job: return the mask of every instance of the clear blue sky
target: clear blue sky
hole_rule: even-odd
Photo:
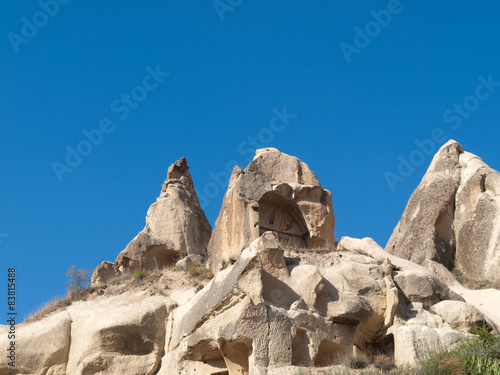
[[[0,276],[6,288],[8,265],[18,269],[18,306],[21,317],[53,296],[65,294],[64,273],[71,263],[92,269],[103,260],[112,260],[143,227],[146,210],[159,194],[169,165],[185,155],[206,213],[213,226],[224,194],[227,163],[246,166],[256,147],[273,146],[308,163],[324,187],[332,191],[339,236],[371,237],[384,247],[408,200],[432,159],[420,151],[414,140],[437,139],[423,144],[430,148],[441,146],[449,137],[460,141],[466,149],[481,156],[491,166],[500,170],[499,138],[500,127],[500,53],[499,2],[495,0],[442,2],[424,1],[253,1],[243,0],[199,1],[60,1],[57,9],[52,0],[22,2],[9,0],[0,3],[0,255]],[[401,159],[410,160],[416,165],[397,177]],[[87,155],[79,159],[72,154],[67,165],[68,149]],[[2,297],[0,311],[4,324],[6,297]],[[286,107],[287,118],[271,122]],[[386,172],[393,173],[389,185]],[[84,132],[97,144],[90,144]]]

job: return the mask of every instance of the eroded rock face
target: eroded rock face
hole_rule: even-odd
[[[113,279],[121,275],[121,273],[116,264],[108,261],[104,261],[96,267],[92,275],[91,280],[91,284],[94,286],[103,285],[107,283]]]
[[[473,333],[474,328],[482,326],[485,322],[484,318],[478,310],[465,302],[445,300],[447,301],[442,301],[432,306],[430,310],[431,312],[440,316],[454,329],[463,332]]]
[[[211,227],[198,201],[191,175],[185,158],[182,158],[168,168],[167,176],[160,195],[156,202],[151,205],[146,216],[146,226],[127,246],[117,257],[116,264],[121,272],[128,274],[139,268],[152,270],[162,268],[166,265],[173,263],[176,258],[192,255],[206,255],[206,250],[211,234]]]
[[[269,369],[289,366],[322,367],[333,365],[340,355],[352,354],[353,345],[363,345],[384,328],[384,318],[387,308],[385,296],[386,286],[383,280],[383,266],[372,259],[357,259],[363,263],[355,263],[367,276],[360,283],[348,265],[356,261],[345,254],[345,258],[331,254],[332,260],[341,269],[345,269],[343,276],[337,277],[339,271],[324,265],[287,263],[279,235],[272,232],[267,232],[247,246],[233,265],[219,272],[212,281],[189,302],[175,310],[170,320],[173,325],[172,335],[165,360],[178,366],[162,369],[159,374],[211,374],[228,370],[230,374],[264,374]],[[362,333],[358,333],[360,325],[367,329]]]
[[[118,297],[104,299],[98,302],[78,302],[69,307],[68,311],[72,318],[71,331],[71,344],[67,367],[67,374],[91,374],[95,373],[112,374],[125,374],[129,373],[146,375],[154,374],[159,367],[165,341],[165,320],[168,310],[172,309],[173,303],[166,298],[152,297],[137,295],[125,294]],[[112,311],[109,306],[113,306]]]
[[[457,239],[456,266],[468,277],[478,279],[500,280],[500,173],[490,168],[478,156],[465,152],[459,157],[462,168],[461,183],[456,196],[456,205],[454,225]]]
[[[218,219],[217,219],[208,249],[212,269],[217,272],[234,262],[244,248],[266,231],[276,231],[284,247],[308,249],[314,248],[329,249],[335,248],[334,228],[335,224],[331,193],[323,188],[314,174],[305,163],[294,157],[282,153],[274,148],[257,150],[255,157],[245,170],[238,167],[234,168]]]
[[[69,313],[67,311],[63,311],[46,318],[41,321],[28,324],[22,324],[16,327],[16,340],[8,340],[8,326],[0,326],[0,347],[5,348],[0,358],[0,373],[5,375],[12,374],[44,374],[63,375],[67,374],[67,365],[70,348],[71,320]],[[15,367],[9,366],[10,359],[7,356],[7,350],[10,346],[10,341],[15,341]]]
[[[424,354],[423,344],[433,341],[443,345],[452,344],[465,337],[463,317],[447,315],[448,307],[437,301],[414,302],[414,289],[399,285],[397,276],[405,275],[405,282],[413,277],[428,278],[433,273],[420,266],[387,253],[371,239],[358,240],[344,237],[337,251],[320,251],[304,249],[285,250],[277,232],[265,232],[244,249],[234,264],[221,271],[203,288],[196,293],[188,289],[181,291],[185,298],[165,285],[166,294],[152,295],[152,290],[139,289],[111,296],[96,296],[92,300],[73,303],[62,312],[33,323],[19,325],[19,332],[23,332],[23,352],[29,353],[19,363],[20,372],[9,372],[4,360],[0,358],[0,372],[8,374],[119,374],[123,373],[173,375],[245,374],[250,375],[283,374],[287,371],[300,368],[305,373],[317,373],[313,369],[326,368],[335,364],[340,356],[353,354],[353,352],[382,353],[394,358],[398,364],[413,363]],[[440,295],[442,286],[434,282],[428,282],[429,296]],[[474,310],[462,302],[459,307],[467,314]],[[1,334],[0,345],[6,344],[6,335]],[[52,339],[49,346],[40,342]],[[191,284],[187,271],[185,283]],[[0,334],[8,328],[1,327]]]
[[[407,206],[386,247],[387,252],[423,265],[429,261],[435,261],[449,268],[455,260],[455,266],[467,276],[474,279],[500,280],[500,274],[498,270],[500,266],[500,174],[486,165],[479,157],[463,151],[462,146],[454,141],[449,141],[438,151],[422,181],[410,198]]]
[[[433,260],[448,266],[452,260],[456,244],[453,224],[455,205],[455,197],[460,181],[459,157],[463,150],[457,142],[449,142],[438,151],[422,181],[412,195],[400,220],[386,246],[386,250],[393,254],[412,261],[421,264],[427,259]]]
[[[448,285],[458,284],[444,265],[456,254],[457,264],[461,262],[460,251],[466,251],[470,242],[459,233],[486,237],[479,243],[488,244],[485,258],[495,260],[495,220],[489,222],[483,210],[496,217],[497,175],[475,157],[463,152],[457,142],[449,142],[438,153],[391,239],[394,253],[400,252],[405,259],[386,251],[370,238],[358,239],[343,237],[335,250],[333,212],[330,192],[322,188],[315,176],[303,162],[273,149],[260,150],[245,171],[235,167],[209,247],[210,263],[216,275],[202,284],[193,275],[192,263],[204,263],[210,227],[198,203],[185,158],[170,167],[161,195],[148,212],[145,228],[117,258],[117,263],[103,262],[94,270],[92,285],[109,284],[94,291],[89,300],[75,302],[64,310],[33,323],[23,323],[18,326],[20,351],[16,369],[9,368],[5,356],[0,358],[0,374],[69,374],[248,375],[321,374],[342,356],[359,352],[384,354],[394,359],[397,365],[415,364],[431,350],[454,345],[469,335],[469,331],[484,320],[480,312],[464,301],[458,293],[470,299],[465,288],[451,290]],[[108,281],[139,268],[160,269],[177,255],[186,255],[174,268],[151,273],[144,281],[128,276],[126,286]],[[481,306],[486,297],[468,300],[488,317],[494,304],[488,304],[488,311]],[[0,326],[0,347],[7,347],[7,326]],[[476,228],[474,219],[486,228]],[[485,265],[482,275],[489,272]],[[478,262],[485,262],[478,254]]]

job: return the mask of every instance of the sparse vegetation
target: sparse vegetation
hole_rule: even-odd
[[[67,280],[66,285],[68,292],[68,294],[73,295],[82,295],[86,289],[90,286],[90,279],[91,271],[85,268],[85,266],[81,267],[82,268],[77,269],[75,265],[70,265],[66,273]]]
[[[90,277],[91,271],[85,268],[85,266],[77,269],[75,265],[70,265],[65,274],[67,278],[67,280],[65,284],[67,289],[67,293],[66,297],[55,297],[43,304],[27,315],[24,322],[32,322],[38,320],[72,304],[75,301],[85,299],[92,292],[92,288],[90,288]]]
[[[483,325],[482,327],[476,329],[474,332],[477,336],[471,339],[465,340],[458,347],[451,349],[445,349],[441,351],[432,351],[428,356],[421,364],[421,373],[428,375],[439,375],[443,374],[464,375],[472,374],[491,375],[500,375],[500,338],[490,333],[487,327]]]
[[[487,289],[492,288],[500,290],[500,282],[496,281],[484,280],[477,280],[470,278],[463,274],[461,270],[457,268],[456,263],[456,254],[454,254],[452,259],[449,264],[448,269],[453,275],[457,280],[459,282],[464,286],[470,289],[478,290],[479,289]]]
[[[137,269],[133,274],[132,276],[136,279],[142,279],[148,275],[148,272],[146,270],[142,269]]]
[[[470,289],[490,289],[488,288],[500,289],[500,282],[493,281],[487,280],[478,280],[472,279],[463,274],[458,268],[451,268],[451,272],[453,275],[461,284]]]
[[[199,262],[192,262],[194,263],[189,263],[187,267],[187,273],[191,276],[197,278],[203,278],[210,279],[214,276],[212,271],[205,265]]]
[[[342,364],[346,367],[352,369],[362,369],[367,367],[369,363],[369,360],[367,356],[362,354],[356,354],[358,355],[348,356],[343,356],[339,358],[340,365],[341,364]]]
[[[51,314],[59,309],[71,305],[71,300],[67,297],[54,297],[54,298],[43,304],[30,313],[28,315],[25,319],[25,322],[30,322],[35,321],[44,317]]]
[[[379,369],[384,371],[388,371],[394,368],[395,368],[395,366],[394,362],[391,357],[384,354],[380,354],[375,356],[374,355],[373,362],[375,367]]]

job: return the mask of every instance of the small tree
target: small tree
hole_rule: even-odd
[[[66,285],[69,293],[76,294],[80,295],[88,286],[90,281],[90,277],[91,271],[86,269],[85,266],[78,269],[77,270],[75,265],[70,265],[66,273],[67,280]]]

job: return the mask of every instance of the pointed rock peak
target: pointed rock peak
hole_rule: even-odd
[[[179,179],[183,176],[188,176],[188,174],[190,178],[190,174],[188,173],[189,167],[187,164],[187,161],[185,157],[182,157],[182,158],[178,160],[170,166],[167,172],[167,180]]]
[[[430,166],[422,181],[413,193],[386,247],[388,252],[423,265],[429,261],[435,261],[447,267],[456,267],[468,278],[480,280],[500,280],[498,269],[500,262],[500,225],[496,225],[500,216],[500,178],[500,174],[491,168],[475,155],[464,151],[458,142],[450,140],[436,153]]]
[[[274,148],[266,148],[256,150],[256,155],[244,171],[259,172],[271,180],[289,183],[294,183],[306,185],[312,185],[321,186],[321,185],[315,174],[310,170],[308,165],[296,157],[285,154]]]
[[[451,158],[449,157],[455,158],[461,154],[465,152],[461,144],[454,140],[451,139],[447,142],[439,149],[434,158],[436,159],[439,158]]]
[[[116,263],[120,271],[129,274],[139,268],[150,270],[162,268],[173,263],[177,258],[188,256],[192,257],[199,256],[204,257],[211,233],[211,226],[200,205],[185,156],[170,166],[167,173],[167,178],[162,186],[162,191],[156,202],[151,205],[146,216],[146,226],[127,246],[117,257]]]
[[[459,172],[457,168],[459,167],[460,163],[460,157],[464,152],[463,148],[460,143],[453,140],[450,140],[442,146],[437,152],[434,156],[432,161],[424,177],[424,180],[435,179],[436,175],[452,175],[458,178],[455,174]]]
[[[162,186],[162,192],[159,198],[163,198],[168,195],[166,193],[169,183],[176,183],[180,182],[188,186],[197,199],[193,181],[191,175],[189,171],[190,167],[187,165],[187,161],[185,157],[178,160],[169,167],[167,173],[167,177],[165,181]]]

